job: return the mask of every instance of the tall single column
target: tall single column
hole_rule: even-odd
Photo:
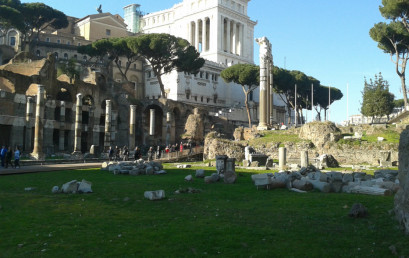
[[[82,121],[82,94],[80,93],[79,92],[76,96],[77,101],[76,102],[76,112],[75,125],[74,148],[74,153],[78,153],[81,152],[81,141]]]
[[[109,149],[109,148],[111,145],[111,127],[112,109],[112,105],[111,100],[106,100],[105,125],[104,132],[105,130],[104,141],[104,146],[105,150]]]
[[[200,40],[199,35],[199,21],[201,20],[196,20],[195,25],[195,47],[198,52],[199,52],[199,38]]]
[[[234,54],[238,53],[237,52],[237,23],[233,21],[232,22],[232,27],[233,25],[232,32],[232,51],[230,51]]]
[[[136,118],[135,120],[136,110],[136,105],[130,105],[130,116],[129,141],[129,149],[132,150],[135,148],[135,124]]]
[[[206,52],[207,50],[206,32],[207,33],[206,19],[205,17],[202,21],[202,52]]]
[[[155,109],[150,109],[150,130],[149,132],[151,133],[149,133],[152,137],[155,133]]]
[[[230,20],[226,18],[227,23],[226,24],[226,49],[227,53],[231,53],[231,22]]]
[[[284,170],[286,165],[286,148],[284,147],[280,147],[279,150],[279,168],[280,170]]]
[[[269,65],[270,69],[269,70],[269,79],[270,97],[270,103],[269,101],[270,109],[270,124],[272,125],[276,123],[277,122],[276,120],[274,106],[274,98],[273,81],[273,61],[272,59]]]
[[[61,101],[60,106],[60,121],[59,138],[59,150],[62,151],[65,149],[64,143],[65,139],[64,131],[65,127],[65,102],[63,101]]]
[[[45,106],[44,97],[44,86],[42,85],[38,85],[38,89],[36,107],[35,127],[34,140],[34,146],[33,151],[31,154],[32,157],[38,160],[40,160],[44,159],[43,146],[43,131],[44,123],[43,125],[44,111],[44,104]]]
[[[256,42],[260,45],[260,86],[259,107],[259,124],[257,128],[260,130],[268,130],[267,121],[267,80],[266,75],[267,77],[266,64],[266,56],[265,56],[267,52],[265,48],[265,43],[264,36],[263,38],[257,39],[256,38]]]
[[[32,130],[31,119],[33,116],[33,112],[32,97],[27,97],[26,110],[26,124],[25,151],[30,151],[32,148],[31,144],[32,138]]]

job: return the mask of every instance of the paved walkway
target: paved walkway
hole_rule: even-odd
[[[78,169],[89,168],[100,168],[102,163],[103,162],[99,162],[97,163],[81,163],[59,164],[48,164],[44,163],[43,165],[37,165],[21,166],[21,168],[4,168],[0,167],[0,176],[5,175],[21,174],[26,173],[47,172],[51,171],[68,170]]]

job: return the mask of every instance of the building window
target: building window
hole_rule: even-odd
[[[10,36],[10,46],[15,46],[16,44],[16,37],[12,36],[11,38]]]
[[[106,29],[106,35],[109,36],[111,35],[111,30],[110,29]]]

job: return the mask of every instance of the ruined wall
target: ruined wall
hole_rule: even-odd
[[[404,130],[401,134],[400,138],[399,149],[399,177],[400,187],[395,197],[395,205],[394,209],[396,217],[405,230],[405,232],[409,234],[409,130]]]

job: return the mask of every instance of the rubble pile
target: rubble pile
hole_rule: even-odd
[[[162,164],[157,162],[151,161],[145,161],[142,159],[138,159],[140,160],[132,161],[109,162],[104,162],[102,165],[101,170],[108,171],[116,175],[122,174],[129,175],[135,175],[133,176],[142,175],[158,175],[167,173],[163,168]]]
[[[252,175],[252,179],[257,189],[261,187],[269,189],[280,188],[296,189],[298,192],[302,191],[306,192],[315,189],[326,193],[333,192],[338,193],[342,192],[347,193],[358,193],[376,195],[390,195],[397,192],[399,188],[398,171],[390,170],[379,170],[375,171],[374,176],[361,172],[341,173],[343,172],[322,172],[318,170],[311,169],[311,167],[307,169],[305,168],[295,172],[284,171],[286,172],[258,174]]]

